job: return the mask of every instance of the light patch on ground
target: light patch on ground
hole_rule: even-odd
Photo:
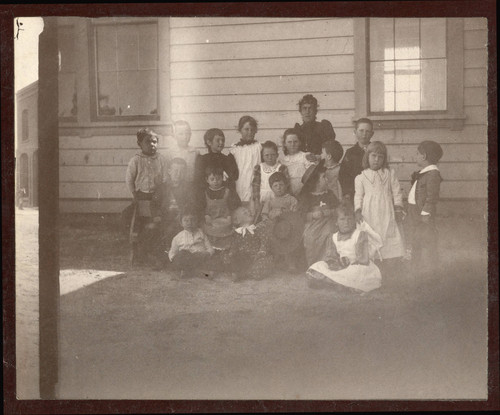
[[[122,273],[115,271],[110,271],[86,269],[67,269],[63,270],[60,270],[60,295],[64,295],[90,285],[92,284],[110,277],[121,275]]]

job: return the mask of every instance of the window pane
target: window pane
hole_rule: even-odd
[[[373,112],[394,111],[394,61],[388,61],[386,62],[372,62],[370,65],[370,110]]]
[[[117,28],[117,42],[118,46],[117,50],[118,62],[118,70],[133,69],[138,69],[138,61],[139,57],[138,46],[138,33],[137,26],[133,25],[124,25]]]
[[[157,29],[156,25],[138,25],[139,33],[139,67],[142,69],[157,69],[157,55],[158,57],[157,48]]]
[[[66,27],[58,27],[58,45],[60,56],[60,66],[59,70],[62,72],[75,72],[75,57],[74,53],[75,49],[74,36],[74,30],[72,26]]]
[[[118,115],[117,109],[118,103],[118,93],[116,75],[115,71],[110,73],[102,73],[98,74],[98,115]]]
[[[422,60],[422,79],[421,110],[447,110],[447,88],[446,59],[435,59],[431,60]]]
[[[117,51],[116,28],[112,26],[100,26],[96,28],[97,66],[98,71],[113,71],[117,69],[116,52]]]
[[[421,58],[439,58],[446,57],[446,19],[442,18],[433,18],[429,19],[421,19]]]
[[[119,103],[118,115],[149,115],[156,112],[157,92],[156,71],[127,71],[118,73]]]
[[[421,88],[420,81],[420,60],[407,60],[405,61],[396,61],[395,65],[396,73],[396,111],[416,111],[420,110],[420,92]]]
[[[416,59],[420,58],[419,41],[419,19],[407,18],[397,18],[395,21],[395,59]]]
[[[381,60],[385,60],[394,59],[394,34],[393,29],[394,19],[390,18],[375,18],[370,20],[370,61]]]
[[[59,98],[59,117],[69,117],[77,115],[77,107],[76,84],[76,78],[75,73],[59,73],[59,90],[58,94]]]

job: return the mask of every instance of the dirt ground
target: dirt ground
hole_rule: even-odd
[[[106,222],[89,224],[82,220],[65,221],[61,227],[61,268],[65,278],[86,281],[60,297],[60,371],[58,393],[60,399],[424,399],[487,399],[487,264],[486,225],[483,218],[452,217],[439,219],[443,271],[428,285],[416,284],[406,271],[396,289],[383,288],[369,295],[341,295],[335,292],[308,288],[303,275],[274,274],[262,281],[235,282],[222,274],[211,280],[199,278],[176,280],[173,273],[140,269],[128,270],[127,243],[125,235]],[[107,270],[111,276],[88,285],[88,270]],[[17,313],[29,314],[34,323],[33,310],[27,308]],[[32,228],[20,224],[18,230],[24,229],[23,239]]]

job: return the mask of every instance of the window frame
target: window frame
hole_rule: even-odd
[[[21,113],[21,136],[22,142],[26,142],[29,141],[29,111],[26,107]]]
[[[463,18],[446,18],[447,97],[447,110],[441,111],[412,111],[379,113],[381,112],[370,112],[370,91],[369,52],[369,18],[354,18],[354,70],[355,92],[355,119],[366,117],[370,118],[378,128],[432,128],[441,127],[456,130],[463,129],[465,119],[464,108],[464,27]]]
[[[98,19],[92,19],[88,22],[89,56],[90,104],[90,120],[93,122],[115,122],[126,121],[160,121],[161,117],[160,88],[160,35],[160,25],[157,18],[100,18]],[[146,23],[155,24],[157,32],[157,65],[156,70],[157,74],[156,78],[157,100],[157,114],[145,115],[132,115],[122,116],[118,115],[108,116],[98,115],[97,88],[97,48],[95,32],[95,28],[99,26],[116,25],[118,26],[144,24]]]
[[[76,88],[77,106],[77,111],[76,115],[72,115],[62,116],[58,115],[59,120],[62,122],[76,122],[78,117],[78,76],[76,68],[77,66],[77,62],[75,58],[74,67],[74,71],[62,72],[67,74],[69,73],[73,73],[76,84]],[[64,22],[59,24],[58,25],[58,36],[59,34],[59,29],[63,28],[68,29],[66,28],[71,28],[73,32],[73,36],[74,46],[75,48],[76,38],[76,29],[75,25],[69,22]],[[58,70],[58,89],[59,87],[59,75],[62,71]],[[58,95],[59,98],[59,92]]]

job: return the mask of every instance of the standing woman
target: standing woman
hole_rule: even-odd
[[[317,100],[312,94],[307,94],[302,97],[298,104],[303,122],[300,126],[297,122],[295,125],[295,129],[299,129],[304,139],[304,151],[309,152],[320,157],[322,150],[322,143],[328,140],[335,140],[336,135],[332,125],[329,121],[324,119],[320,122],[316,121],[316,117],[319,105]]]

